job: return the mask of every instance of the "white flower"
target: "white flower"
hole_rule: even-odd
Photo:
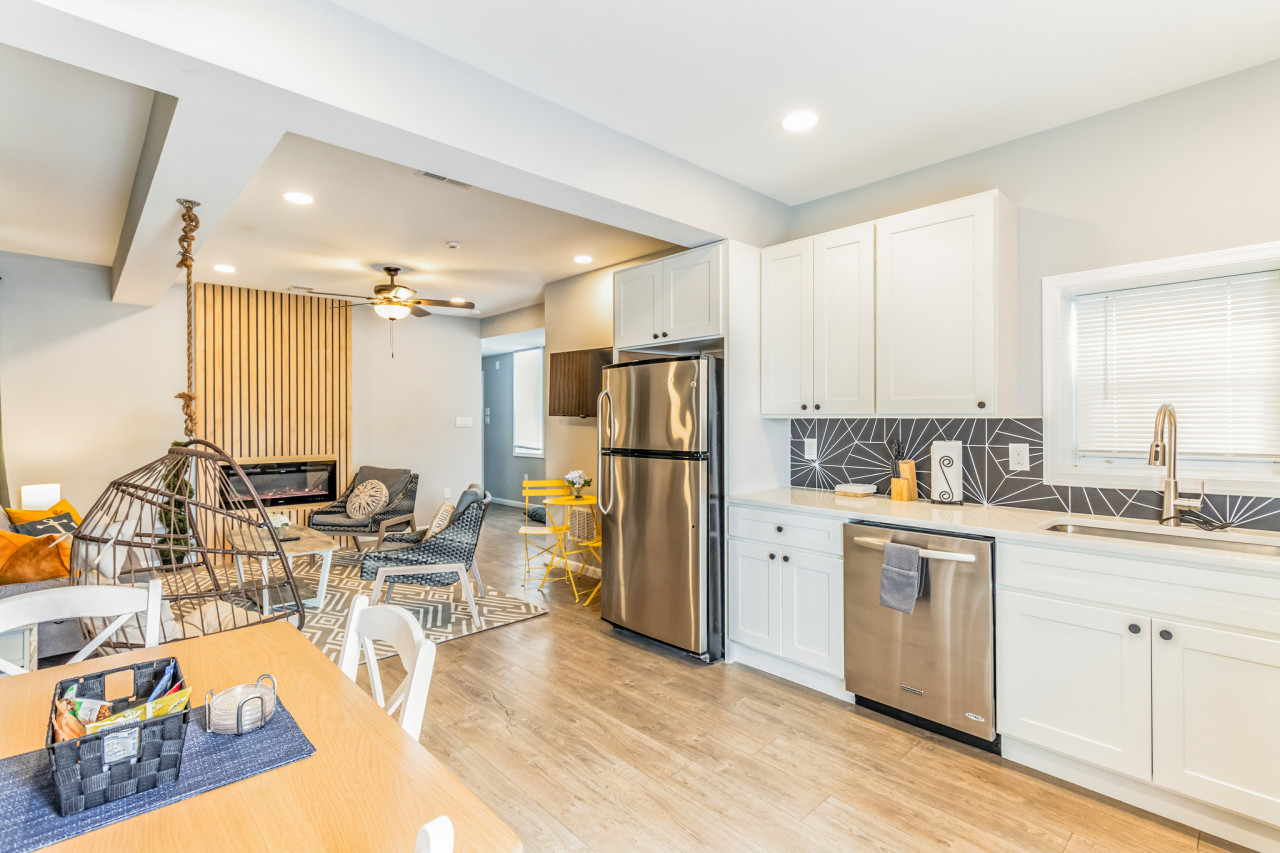
[[[567,473],[564,478],[566,482],[579,487],[584,484],[586,477],[585,472],[580,469],[576,469]]]
[[[288,516],[280,513],[277,513],[269,515],[269,520],[273,527],[277,527],[277,528],[289,525],[290,521]]]

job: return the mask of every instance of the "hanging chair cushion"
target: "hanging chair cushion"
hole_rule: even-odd
[[[0,585],[35,582],[60,578],[64,580],[69,579],[70,551],[70,541],[64,541],[55,545],[57,537],[52,535],[35,537],[0,530]]]
[[[375,479],[370,479],[356,486],[347,500],[347,513],[351,518],[362,521],[368,519],[388,505],[390,497],[387,487],[383,482]]]
[[[390,469],[371,466],[362,466],[358,471],[354,480],[354,487],[358,487],[367,481],[376,480],[380,482],[386,487],[389,500],[400,496],[407,486],[412,476],[412,472],[407,469]]]

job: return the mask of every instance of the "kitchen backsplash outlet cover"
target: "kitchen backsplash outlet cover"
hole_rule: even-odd
[[[791,424],[791,485],[832,490],[838,483],[872,483],[880,494],[886,494],[893,469],[892,445],[900,440],[907,457],[915,460],[921,498],[931,498],[930,452],[933,441],[961,441],[964,445],[963,462],[965,502],[1153,520],[1160,518],[1161,496],[1156,491],[1108,488],[1054,486],[1043,483],[1042,419],[922,418],[857,418],[853,419],[792,419]],[[1280,499],[1242,496],[1207,495],[1203,509],[1206,517],[1248,528],[1280,531]],[[1029,444],[1031,469],[1012,473],[1008,465],[1010,443]],[[817,461],[804,459],[804,438],[817,439]]]

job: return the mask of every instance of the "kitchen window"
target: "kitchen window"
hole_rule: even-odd
[[[543,411],[544,391],[543,348],[538,348],[514,352],[512,373],[513,389],[513,455],[527,457],[542,457],[544,453],[544,420]]]
[[[1178,473],[1184,493],[1195,490],[1204,479],[1208,492],[1280,496],[1280,243],[1261,247],[1049,278],[1045,282],[1045,481],[1054,484],[1160,489],[1165,471],[1146,464],[1157,409],[1165,402],[1174,405],[1178,420]]]

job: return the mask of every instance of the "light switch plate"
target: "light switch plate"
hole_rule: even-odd
[[[1029,445],[1025,443],[1009,444],[1009,469],[1014,472],[1030,470],[1029,449]]]
[[[804,459],[807,461],[817,461],[818,456],[817,453],[816,438],[804,438]]]
[[[470,417],[455,417],[455,428],[469,428],[473,426],[473,419]]]
[[[443,487],[443,499],[450,499],[452,495],[451,492],[451,487]]]

